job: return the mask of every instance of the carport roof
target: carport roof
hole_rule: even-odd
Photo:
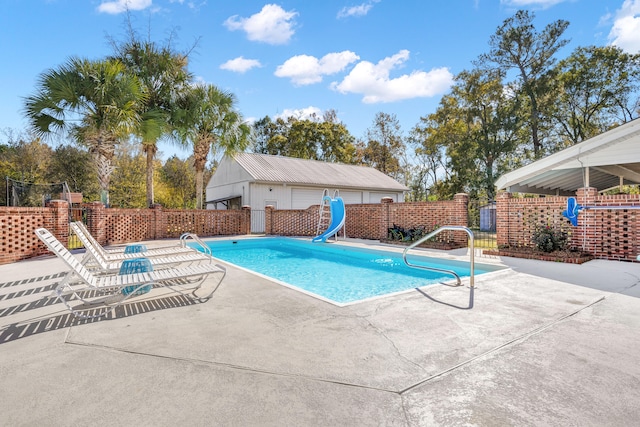
[[[346,188],[361,188],[394,191],[408,191],[407,187],[381,172],[373,168],[369,167],[278,156],[250,153],[239,153],[234,156],[234,160],[256,181],[261,182],[312,185]]]
[[[601,191],[615,187],[621,184],[640,184],[640,120],[636,119],[561,151],[501,176],[495,183],[498,190],[505,189],[510,192],[541,194],[574,195],[578,188],[587,187],[594,187]]]

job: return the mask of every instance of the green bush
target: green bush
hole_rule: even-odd
[[[558,250],[563,250],[567,248],[568,242],[568,238],[567,233],[552,228],[548,226],[537,228],[532,237],[532,240],[536,247],[538,249],[544,252],[552,252]]]

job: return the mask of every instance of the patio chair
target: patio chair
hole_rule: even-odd
[[[172,256],[176,254],[192,254],[199,251],[186,246],[182,238],[180,241],[180,245],[164,247],[160,248],[145,250],[138,252],[125,252],[122,248],[113,250],[111,249],[106,249],[94,238],[81,221],[78,221],[70,223],[74,233],[80,237],[81,232],[86,240],[101,256],[107,262],[122,261],[128,259],[138,258],[142,256],[148,258],[155,257]],[[206,253],[209,248],[204,245],[203,249]],[[83,245],[87,246],[83,240]],[[139,247],[142,245],[135,245]]]
[[[46,228],[39,228],[34,231],[51,252],[64,261],[70,270],[51,295],[61,300],[74,316],[84,319],[102,317],[115,309],[129,299],[138,295],[143,289],[151,284],[155,287],[165,287],[196,301],[203,302],[210,299],[220,285],[226,274],[226,269],[223,265],[208,263],[179,268],[169,268],[132,274],[96,276],[91,272],[74,256]],[[102,311],[92,315],[88,315],[80,312],[77,307],[73,307],[65,296],[69,295],[76,298],[83,302],[85,306],[80,306],[81,310],[95,309],[97,305],[107,305]],[[220,275],[219,279],[210,291],[201,288],[203,283],[211,273]],[[86,294],[93,296],[92,300],[85,298]],[[95,298],[97,292],[101,297]]]
[[[116,260],[117,257],[113,253],[110,261],[105,257],[104,252],[99,250],[100,245],[96,241],[88,238],[88,233],[83,232],[83,227],[77,222],[72,222],[70,226],[72,230],[80,240],[86,249],[85,255],[81,262],[85,266],[104,273],[113,273],[120,270],[124,261],[135,259],[142,257],[146,258],[153,267],[171,267],[179,264],[199,262],[205,261],[212,262],[213,259],[210,253],[204,253],[191,249],[188,251],[183,251],[173,254],[166,255],[162,257],[147,257],[147,252],[135,253],[126,253],[117,254],[123,256]]]

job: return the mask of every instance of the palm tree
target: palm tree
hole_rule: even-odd
[[[247,146],[251,131],[250,126],[244,122],[242,115],[234,109],[236,101],[234,95],[223,91],[213,85],[195,85],[185,92],[179,99],[174,112],[175,133],[179,141],[185,144],[191,143],[193,147],[194,166],[196,171],[196,208],[203,209],[203,182],[204,170],[209,153],[212,148],[217,152],[221,151],[228,155],[244,150]]]
[[[79,142],[87,146],[96,166],[101,193],[101,201],[108,206],[110,201],[108,197],[110,177],[114,169],[112,162],[116,145],[139,125],[140,117],[138,111],[145,98],[137,78],[127,73],[122,63],[115,60],[90,61],[86,59],[72,58],[58,68],[41,73],[38,81],[36,94],[25,99],[25,114],[36,136],[45,137],[55,133],[69,133]]]
[[[154,190],[153,186],[154,168],[154,161],[157,150],[157,142],[163,136],[171,133],[170,116],[172,105],[180,92],[184,89],[192,77],[186,68],[188,60],[187,55],[180,54],[173,51],[170,45],[160,47],[150,41],[139,41],[134,32],[130,29],[130,40],[120,45],[114,45],[116,52],[115,57],[124,63],[128,70],[140,80],[146,99],[140,111],[141,118],[140,125],[135,132],[142,142],[147,159],[146,183],[147,189],[147,205],[151,206],[154,202]]]

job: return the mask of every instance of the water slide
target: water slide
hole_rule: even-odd
[[[340,229],[344,226],[345,220],[345,207],[343,199],[340,197],[331,198],[328,196],[324,196],[323,201],[329,201],[331,218],[330,224],[326,231],[312,239],[312,242],[325,242],[330,237],[337,234]]]

